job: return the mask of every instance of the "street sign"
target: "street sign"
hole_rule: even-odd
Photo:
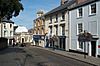
[[[45,38],[45,36],[43,35],[33,35],[33,39],[36,40],[44,40]]]

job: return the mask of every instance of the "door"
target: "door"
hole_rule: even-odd
[[[65,50],[65,46],[66,42],[65,44],[65,38],[62,38],[63,48],[63,50]]]
[[[22,38],[22,43],[24,43],[24,38]]]
[[[91,50],[92,56],[94,56],[95,58],[96,54],[96,41],[91,41]]]

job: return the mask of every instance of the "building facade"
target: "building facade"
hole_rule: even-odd
[[[3,37],[8,39],[8,45],[12,44],[11,45],[14,43],[13,42],[13,33],[14,27],[13,29],[14,22],[10,21],[12,20],[7,20],[6,18],[2,20],[2,23],[0,23],[0,37]]]
[[[70,39],[69,37],[70,41],[70,49],[75,51],[84,52],[88,54],[90,56],[94,56],[98,57],[96,56],[100,55],[100,39],[98,40],[97,40],[100,35],[100,29],[99,31],[100,25],[99,27],[100,23],[99,24],[100,18],[99,20],[100,16],[100,6],[99,8],[100,4],[100,1],[98,0],[84,0],[80,1],[82,0],[77,0],[77,2],[75,6],[73,7],[69,7],[69,23],[70,27],[69,31],[70,29],[69,33]],[[78,42],[78,37],[79,33],[84,32],[84,30],[92,34],[93,36],[93,40],[89,42],[85,42],[87,43],[85,44]]]
[[[29,33],[27,28],[23,26],[18,26],[15,31],[14,35],[15,43],[21,45],[22,44],[31,45],[32,43],[32,33]]]
[[[57,42],[53,44],[57,46],[57,49],[65,50],[69,50],[69,44],[68,40],[69,36],[69,28],[68,24],[69,26],[68,19],[69,21],[68,14],[68,8],[66,8],[75,2],[73,1],[61,0],[61,5],[54,9],[45,14],[45,28],[48,28],[48,35],[49,39],[53,37],[54,36],[56,36],[58,40],[59,41],[55,41]]]
[[[45,42],[45,20],[43,14],[44,14],[43,11],[38,11],[37,13],[37,17],[34,21],[33,34],[33,45],[44,47],[45,45],[44,46]]]

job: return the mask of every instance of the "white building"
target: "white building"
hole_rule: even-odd
[[[2,20],[2,23],[0,23],[0,37],[4,37],[8,39],[8,44],[13,44],[13,28],[14,22],[10,21],[12,20],[7,20],[6,18]],[[1,27],[1,25],[2,25],[2,26]]]
[[[98,57],[96,56],[100,55],[100,38],[99,40],[95,40],[100,36],[100,28],[99,30],[100,26],[100,0],[84,0],[80,1],[82,0],[77,0],[77,2],[75,6],[73,7],[69,7],[69,16],[70,30],[70,34],[69,32],[70,36],[69,34],[70,38],[69,37],[70,41],[70,44],[69,42],[70,46],[70,50],[72,50],[82,52],[88,53],[89,56],[94,56]],[[93,40],[91,41],[92,42],[86,43],[86,47],[85,48],[83,43],[79,43],[78,40],[78,34],[84,31],[85,29],[86,31],[91,33],[93,36]],[[86,49],[86,51],[83,50]]]
[[[15,42],[18,43],[22,44],[23,43],[31,43],[32,41],[32,34],[29,33],[27,28],[23,26],[18,26],[15,31],[14,38],[15,38]]]
[[[57,7],[45,14],[45,28],[48,28],[48,34],[50,37],[50,34],[52,38],[54,34],[55,35],[58,37],[58,41],[57,44],[58,48],[57,49],[65,50],[69,50],[69,46],[68,41],[69,35],[68,37],[69,33],[68,35],[69,31],[68,33],[69,29],[68,31],[69,28],[68,23],[68,18],[69,20],[68,16],[68,12],[67,7],[71,5],[72,3],[73,5],[73,1],[71,1],[61,0],[61,5]]]

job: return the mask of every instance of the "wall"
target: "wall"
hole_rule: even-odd
[[[83,6],[83,17],[82,18],[77,18],[77,9],[75,9],[69,12],[69,15],[70,15],[70,44],[71,44],[70,49],[72,49],[72,50],[78,50],[78,48],[77,47],[78,45],[77,45],[78,36],[77,36],[77,25],[78,23],[83,23],[83,29],[88,31],[88,32],[92,33],[93,35],[97,35],[100,36],[100,31],[99,28],[100,28],[99,24],[100,25],[100,22],[99,21],[100,21],[100,2],[95,3],[97,4],[97,12],[96,15],[89,15],[89,5]],[[100,54],[100,48],[99,49],[97,48],[97,54]],[[98,41],[96,46],[98,47],[98,44],[100,44],[100,38],[99,41]],[[94,27],[97,28],[97,30],[94,29]],[[93,25],[92,25],[92,22],[95,22],[95,23],[93,23]],[[90,26],[90,23],[92,26]],[[99,43],[98,43],[99,42]]]

